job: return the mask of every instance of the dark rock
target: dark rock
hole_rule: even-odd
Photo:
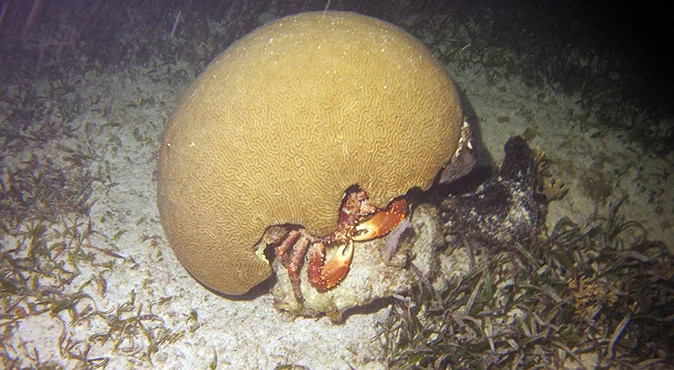
[[[507,247],[511,243],[519,243],[525,247],[534,241],[543,215],[540,211],[535,192],[537,173],[534,153],[523,138],[517,136],[509,139],[504,147],[505,157],[499,172],[471,193],[459,196],[450,195],[443,200],[440,206],[444,232],[450,244],[462,235],[485,246],[495,248]]]

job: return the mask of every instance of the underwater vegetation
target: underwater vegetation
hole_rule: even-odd
[[[93,220],[89,212],[96,201],[92,195],[96,185],[114,186],[103,172],[104,166],[96,173],[92,164],[95,154],[88,152],[84,146],[80,148],[60,147],[60,155],[48,159],[33,155],[12,165],[0,164],[0,292],[0,368],[22,368],[29,363],[41,368],[64,368],[58,363],[43,360],[52,354],[41,352],[31,344],[19,339],[17,333],[21,325],[27,325],[30,320],[47,320],[57,323],[55,332],[40,334],[49,337],[60,357],[81,368],[103,368],[109,361],[110,354],[127,356],[138,364],[144,362],[152,363],[152,356],[161,345],[179,339],[183,334],[166,329],[163,318],[152,313],[152,308],[137,302],[135,292],[131,290],[127,301],[109,307],[104,301],[110,275],[123,266],[133,268],[137,265],[132,257],[124,256],[115,245],[122,232],[109,238],[100,232],[98,223],[103,223],[109,214]],[[73,329],[83,325],[91,325],[97,327],[85,337],[75,335]],[[151,235],[144,241],[156,248],[158,243]],[[107,355],[101,355],[101,348],[107,348]],[[17,354],[29,352],[28,358]],[[4,154],[11,153],[6,146]],[[46,139],[40,143],[49,145]]]
[[[389,368],[421,369],[456,368],[482,369],[489,368],[560,368],[571,365],[582,368],[645,368],[672,362],[671,344],[674,339],[674,259],[662,242],[650,240],[640,223],[625,220],[619,211],[622,199],[601,212],[596,212],[582,225],[565,218],[560,219],[551,231],[542,235],[528,246],[517,244],[508,249],[495,251],[479,250],[469,246],[475,261],[471,272],[459,280],[451,282],[446,290],[438,291],[421,281],[413,296],[396,298],[387,319],[380,324],[378,338],[385,349]]]
[[[648,68],[653,45],[626,41],[623,33],[599,23],[580,2],[555,2],[533,3],[528,6],[513,6],[512,2],[476,1],[423,1],[392,4],[378,1],[335,0],[329,2],[329,9],[351,11],[375,17],[399,25],[419,39],[454,71],[465,69],[495,77],[521,76],[530,86],[549,86],[558,91],[576,96],[584,111],[572,118],[587,126],[623,128],[632,140],[640,140],[647,151],[661,155],[671,152],[674,133],[672,122],[671,92],[668,77],[659,72],[668,68]],[[151,75],[158,80],[168,79],[173,86],[182,86],[230,44],[270,19],[304,11],[325,10],[325,0],[297,0],[278,2],[195,2],[185,7],[178,1],[149,0],[139,3],[126,0],[104,1],[89,4],[70,0],[65,2],[44,1],[43,13],[59,15],[39,18],[40,22],[24,24],[31,10],[30,2],[7,3],[4,20],[0,25],[0,62],[12,74],[0,75],[0,81],[62,74],[63,69],[98,71],[124,71],[134,64],[152,68]],[[24,54],[27,58],[12,58],[17,52]],[[667,91],[656,90],[653,85],[663,85]],[[665,53],[667,49],[664,44],[656,53]],[[667,16],[654,14],[656,20]],[[177,67],[181,60],[189,63]]]

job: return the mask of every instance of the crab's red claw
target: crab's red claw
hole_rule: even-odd
[[[366,220],[357,224],[355,230],[352,240],[357,241],[366,241],[380,237],[385,235],[398,225],[405,217],[406,213],[406,201],[403,199],[398,199],[390,202],[385,209],[377,211],[373,216]]]
[[[334,287],[340,283],[347,274],[353,254],[353,244],[350,240],[348,243],[339,247],[332,258],[324,264],[324,246],[320,243],[315,243],[310,250],[308,274],[309,282],[320,292],[324,292]]]

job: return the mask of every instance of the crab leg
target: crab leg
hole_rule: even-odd
[[[280,245],[275,248],[276,255],[280,258],[283,266],[288,267],[291,261],[292,256],[291,253],[288,253],[296,242],[301,235],[301,232],[298,230],[292,230],[288,232],[285,238]]]
[[[281,244],[275,248],[276,254],[284,267],[286,267],[291,284],[296,298],[298,302],[302,303],[304,300],[301,290],[300,283],[300,271],[302,261],[310,242],[309,237],[302,228],[301,230],[291,230]],[[290,251],[295,253],[287,253]]]
[[[398,225],[405,217],[406,211],[406,203],[405,199],[399,199],[390,202],[385,209],[377,211],[373,216],[366,220],[357,224],[355,230],[352,240],[357,241],[366,241],[380,237],[385,235]]]
[[[308,274],[309,282],[320,292],[326,291],[334,287],[340,283],[347,274],[353,254],[353,242],[349,241],[347,244],[341,245],[332,258],[324,264],[325,254],[325,248],[323,244],[319,242],[312,244],[309,251],[309,263]]]

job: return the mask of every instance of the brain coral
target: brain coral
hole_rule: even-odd
[[[341,197],[350,185],[358,183],[380,207],[415,186],[427,189],[440,168],[456,151],[463,116],[453,84],[443,68],[417,40],[393,25],[366,16],[341,12],[315,12],[281,18],[251,33],[232,45],[212,62],[186,92],[167,125],[158,163],[158,207],[167,239],[184,267],[197,279],[210,288],[228,294],[243,294],[269,276],[271,272],[267,259],[253,252],[253,245],[259,241],[268,226],[287,223],[304,225],[313,235],[326,235],[335,228]]]

